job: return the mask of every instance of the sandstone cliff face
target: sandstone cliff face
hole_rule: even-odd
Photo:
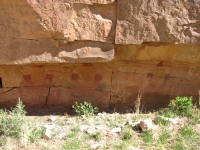
[[[34,62],[90,62],[109,61],[114,58],[114,44],[141,44],[147,42],[156,42],[167,43],[200,44],[200,0],[170,0],[168,1],[160,0],[145,1],[137,0],[57,0],[53,1],[49,0],[17,0],[13,1],[9,0],[1,0],[0,7],[0,29],[1,55],[0,64],[20,64]],[[72,42],[82,46],[72,50],[68,50]],[[88,51],[83,54],[78,51]],[[79,41],[83,42],[86,44],[79,44]],[[88,46],[92,43],[89,41],[93,41],[92,46]],[[107,53],[109,53],[109,57],[106,57]],[[83,58],[89,58],[87,59],[80,60]],[[77,53],[77,57],[73,55]],[[92,59],[97,57],[97,60]],[[104,47],[109,47],[108,49]]]
[[[149,0],[118,0],[118,7],[117,11],[118,16],[117,18],[116,41],[117,44],[140,44],[144,42],[153,42],[178,43],[200,43],[200,1],[198,0]]]
[[[69,109],[75,101],[89,101],[98,106],[103,108],[134,107],[134,103],[137,98],[138,93],[142,93],[141,106],[150,109],[166,106],[170,99],[178,95],[185,96],[193,96],[196,102],[198,99],[198,91],[200,88],[200,0],[99,0],[9,0],[0,0],[0,77],[2,84],[0,91],[0,103],[1,107],[14,105],[17,101],[17,96],[21,98],[28,108],[29,107],[63,106]]]

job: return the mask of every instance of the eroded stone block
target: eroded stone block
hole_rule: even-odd
[[[200,43],[200,24],[199,20],[200,14],[199,10],[200,6],[200,0],[194,1],[172,0],[168,1],[164,0],[150,0],[152,1],[144,0],[118,0],[117,5],[118,3],[117,12],[118,12],[115,42],[118,44],[140,44],[146,42],[154,42],[177,43]]]

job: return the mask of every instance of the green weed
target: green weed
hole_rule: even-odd
[[[167,144],[169,139],[170,139],[171,136],[169,131],[165,129],[164,129],[159,137],[159,139],[158,139],[161,144],[163,145]]]
[[[157,116],[155,120],[154,120],[156,124],[159,124],[164,126],[168,126],[170,123],[170,121],[165,119],[158,116],[158,118]]]
[[[161,116],[163,116],[169,118],[175,118],[177,116],[173,111],[168,108],[166,108],[158,110],[158,114]]]
[[[175,144],[172,148],[172,150],[187,150],[185,146],[181,143],[179,143]]]
[[[39,139],[42,138],[45,130],[45,128],[41,127],[43,128],[39,127],[34,127],[36,128],[33,128],[29,136],[29,140],[32,142],[34,142]]]
[[[91,135],[90,136],[97,141],[99,141],[101,138],[102,137],[101,132],[97,132],[95,133],[94,133]]]
[[[180,134],[185,138],[189,138],[187,139],[194,138],[197,134],[196,133],[190,126],[186,125],[180,130]]]
[[[143,132],[143,136],[141,137],[143,137],[143,141],[147,143],[154,141],[153,140],[153,134],[151,130],[147,130]]]
[[[97,107],[93,107],[91,104],[91,103],[86,102],[80,103],[75,102],[75,103],[72,107],[78,116],[79,115],[95,115],[93,114],[98,113],[98,108]]]
[[[175,99],[175,100],[170,101],[169,105],[168,105],[171,110],[175,113],[180,116],[191,116],[191,110],[193,106],[193,102],[192,104],[193,98],[191,97],[183,97],[177,96]]]
[[[42,136],[44,132],[44,128],[42,128],[36,127],[36,125],[35,121],[31,121],[26,118],[26,111],[24,110],[24,106],[25,107],[21,101],[19,101],[14,109],[11,111],[4,110],[0,110],[0,115],[1,113],[0,120],[0,134],[6,136],[4,137],[8,136],[12,137],[16,139],[19,139],[26,145],[29,141],[34,142],[38,139],[42,138]]]
[[[125,140],[130,140],[133,136],[130,131],[126,131],[122,133],[122,139]]]
[[[70,139],[66,140],[65,144],[62,145],[61,149],[64,150],[81,150],[82,148],[82,141],[80,139],[74,138],[75,139]]]
[[[23,131],[23,127],[27,121],[25,117],[26,113],[26,111],[24,109],[25,106],[23,105],[21,101],[19,101],[16,106],[12,111],[8,112],[7,110],[2,110],[1,108],[0,112],[1,116],[0,117],[0,135],[11,136],[15,138],[20,138]]]
[[[198,110],[194,110],[192,113],[191,117],[190,118],[190,119],[193,125],[194,124],[199,124],[200,122],[200,111]]]
[[[78,125],[75,125],[72,129],[72,131],[76,133],[80,131],[80,129]]]

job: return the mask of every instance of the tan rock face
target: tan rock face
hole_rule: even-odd
[[[0,64],[21,64],[35,62],[88,62],[109,61],[114,58],[114,45],[109,43],[114,43],[115,28],[116,16],[115,17],[116,9],[116,4],[112,1],[105,3],[107,1],[91,1],[94,5],[88,4],[84,4],[74,3],[74,1],[34,1],[18,0],[14,1],[8,0],[2,0],[0,7],[0,60]],[[70,41],[77,41],[73,43],[67,43]],[[97,42],[91,42],[89,41],[99,41]],[[105,4],[103,6],[99,4]]]
[[[87,4],[92,4],[90,5],[95,4],[108,4],[113,3],[116,1],[114,0],[74,0],[74,3],[78,3]]]
[[[118,4],[117,11],[118,16],[117,19],[116,38],[115,42],[118,44],[140,44],[144,42],[155,42],[178,43],[200,43],[200,1],[186,0],[187,1],[181,0],[150,0],[152,1],[144,0],[120,0],[116,3]]]
[[[144,109],[153,109],[167,106],[169,100],[177,96],[193,96],[195,103],[199,99],[200,81],[200,0],[116,0],[24,0],[0,0],[0,107],[8,107],[16,105],[19,96],[27,107],[36,108],[62,106],[69,109],[76,102],[88,101],[100,108],[129,108],[133,109],[138,95],[142,93],[141,106]]]
[[[62,0],[53,1],[49,0],[45,1],[41,0],[28,0],[28,2],[32,8],[36,11],[40,18],[38,21],[47,31],[51,31],[58,32],[62,34],[66,40],[66,42],[70,41],[81,40],[86,40],[99,41],[113,43],[114,41],[114,32],[115,28],[114,27],[116,19],[115,12],[116,12],[116,8],[114,4],[101,6],[95,5],[91,6],[87,4],[91,4],[96,3],[105,5],[106,1],[95,1],[90,1]],[[107,1],[107,4],[112,2],[114,1]]]
[[[117,2],[114,0],[58,0],[54,1],[48,0],[1,0],[0,11],[0,64],[18,64],[44,62],[82,62],[80,63],[92,62],[111,61],[114,57],[114,44],[140,44],[146,42],[177,43],[182,43],[186,44],[193,43],[200,44],[200,28],[199,24],[200,12],[200,0],[193,1],[173,0],[168,1],[160,0],[145,1],[131,0],[118,0]]]

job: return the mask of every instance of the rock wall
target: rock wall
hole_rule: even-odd
[[[0,107],[6,107],[15,106],[19,96],[25,104],[27,108],[39,108],[59,106],[69,108],[76,102],[88,101],[101,108],[134,108],[135,102],[139,93],[142,93],[141,104],[141,109],[154,109],[167,106],[169,100],[177,96],[192,96],[197,103],[200,87],[200,0],[99,0],[6,0],[0,0]]]

